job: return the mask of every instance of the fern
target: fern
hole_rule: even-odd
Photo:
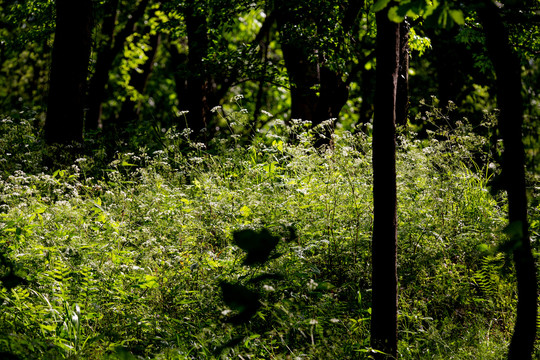
[[[474,283],[478,286],[481,292],[485,297],[495,299],[499,289],[500,280],[499,273],[504,264],[504,253],[496,253],[498,254],[485,256],[480,261],[480,269],[474,273],[473,278]]]

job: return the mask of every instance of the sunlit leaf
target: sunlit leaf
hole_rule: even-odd
[[[378,0],[373,4],[372,11],[377,12],[385,8],[390,2],[390,0]]]

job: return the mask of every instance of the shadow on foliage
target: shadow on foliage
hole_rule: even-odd
[[[243,282],[240,280],[234,283],[225,281],[220,282],[221,289],[224,303],[235,313],[225,321],[236,325],[248,323],[261,307],[262,292],[259,285],[268,280],[281,280],[285,277],[281,274],[271,273],[262,273],[251,277]],[[280,237],[273,235],[265,228],[258,230],[246,229],[237,231],[233,233],[233,243],[247,253],[242,264],[246,266],[253,267],[264,264],[273,259],[279,258],[282,254],[276,253],[276,248],[279,242]],[[214,353],[218,357],[226,348],[231,348],[241,343],[244,338],[243,336],[237,336],[217,348]],[[288,241],[296,239],[296,233],[293,227],[289,227],[287,239]]]
[[[0,269],[2,270],[0,273],[0,282],[8,291],[20,285],[27,285],[28,281],[20,276],[16,275],[14,265],[4,254],[0,253]]]

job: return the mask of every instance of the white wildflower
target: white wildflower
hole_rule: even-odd
[[[310,279],[310,281],[306,284],[306,288],[307,287],[309,291],[313,291],[314,290],[318,287],[318,283],[316,282],[312,279]]]
[[[333,124],[337,119],[335,118],[332,118],[325,120],[321,122],[321,126],[332,126]]]

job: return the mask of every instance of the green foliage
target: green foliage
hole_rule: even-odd
[[[499,274],[502,267],[504,263],[504,253],[498,253],[493,256],[486,256],[480,260],[480,268],[474,275],[475,282],[479,287],[482,293],[489,297],[493,297],[501,293],[498,285],[500,284],[500,279]]]
[[[0,350],[24,358],[211,358],[260,357],[352,358],[369,354],[370,285],[371,181],[370,144],[367,135],[341,132],[334,136],[334,149],[314,149],[312,143],[325,131],[298,120],[289,127],[275,119],[246,147],[232,136],[242,129],[233,124],[227,138],[217,138],[205,145],[190,140],[189,130],[179,134],[174,128],[158,135],[162,149],[117,153],[104,163],[105,155],[72,159],[71,165],[52,171],[39,166],[44,150],[37,141],[17,157],[6,158],[0,180],[0,248],[4,257],[1,270]],[[494,198],[487,189],[493,164],[488,145],[465,120],[454,128],[444,127],[446,113],[432,106],[424,117],[440,126],[421,140],[405,132],[399,138],[398,171],[399,203],[400,355],[405,358],[501,359],[511,332],[515,302],[514,276],[507,263],[488,250],[503,244],[504,198]],[[6,124],[4,136],[11,139],[37,139],[32,127],[23,122]],[[538,210],[531,213],[531,237],[537,236]],[[229,122],[244,121],[242,112],[230,114]],[[7,154],[13,143],[3,142],[0,150]],[[292,132],[297,142],[289,141]]]
[[[40,134],[35,133],[33,124],[37,121],[35,118],[24,119],[7,117],[0,120],[0,175],[7,176],[14,173],[18,170],[24,172],[28,172],[33,173],[41,170],[43,157],[42,155],[43,145]],[[25,113],[21,113],[25,115],[32,115]]]
[[[441,0],[430,1],[422,0],[405,0],[395,1],[396,5],[392,4],[390,0],[377,0],[372,7],[372,11],[377,12],[383,10],[389,5],[393,5],[388,10],[388,16],[390,20],[397,22],[402,22],[407,17],[415,19],[419,17],[423,18],[426,22],[427,26],[442,28],[449,28],[456,24],[462,26],[465,22],[462,10],[453,8],[453,1]]]

